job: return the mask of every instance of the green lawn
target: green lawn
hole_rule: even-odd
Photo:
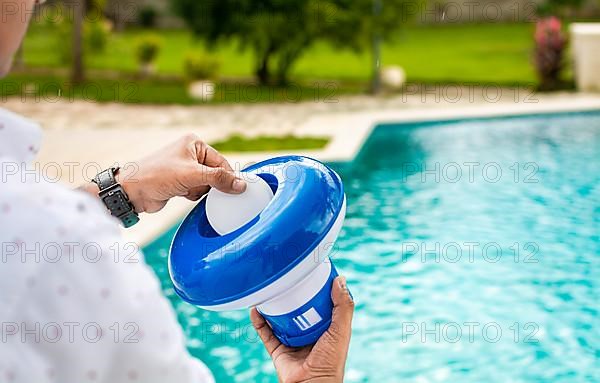
[[[515,24],[489,23],[485,24],[408,26],[391,42],[384,46],[382,56],[383,65],[398,64],[406,70],[409,81],[428,82],[477,82],[511,84],[530,84],[536,82],[531,60],[533,23]],[[358,54],[351,51],[335,49],[324,43],[318,43],[305,53],[293,70],[294,78],[303,80],[324,79],[351,81],[366,81],[370,72],[370,57],[368,51]],[[89,68],[135,72],[137,67],[133,54],[136,40],[143,31],[129,30],[111,36],[106,52],[85,57]],[[163,37],[163,45],[157,64],[158,73],[181,75],[183,59],[189,50],[206,51],[203,43],[195,39],[188,31],[169,30],[156,32]],[[61,67],[57,46],[60,42],[53,26],[33,25],[25,41],[25,60],[27,65],[39,67]],[[239,50],[234,43],[219,45],[214,52],[222,61],[221,77],[251,77],[253,60],[250,52]]]
[[[245,152],[268,151],[290,150],[309,149],[321,149],[328,143],[329,139],[324,137],[299,137],[291,135],[287,135],[282,137],[270,136],[262,136],[249,138],[239,135],[233,135],[225,140],[210,144],[217,150],[223,152]]]
[[[87,82],[74,87],[67,84],[67,69],[60,59],[59,34],[56,26],[33,24],[24,43],[24,57],[28,70],[14,74],[0,81],[0,96],[26,94],[28,98],[35,94],[54,101],[57,97],[82,99],[90,101],[113,101],[131,103],[174,104],[198,104],[203,102],[191,99],[187,93],[182,71],[184,57],[189,50],[206,51],[204,44],[185,30],[154,31],[162,36],[163,44],[156,66],[159,75],[151,78],[139,78],[134,54],[136,41],[146,31],[132,30],[112,34],[105,53],[86,54]],[[406,26],[393,42],[385,44],[382,55],[383,65],[400,65],[406,70],[409,82],[428,83],[454,83],[514,85],[533,86],[536,82],[531,59],[533,24],[489,24]],[[335,103],[339,95],[361,93],[367,89],[371,60],[368,52],[359,53],[334,48],[320,41],[305,53],[294,68],[292,75],[294,83],[286,88],[258,87],[247,83],[252,76],[252,53],[238,49],[234,43],[220,44],[212,53],[222,60],[221,80],[217,85],[215,96],[211,103],[323,101]]]
[[[140,104],[179,104],[183,105],[202,104],[207,102],[193,99],[188,95],[186,82],[180,78],[163,79],[159,78],[142,79],[133,77],[123,77],[111,78],[111,76],[88,74],[88,80],[81,84],[72,86],[65,76],[55,75],[23,73],[16,73],[0,80],[0,101],[10,96],[20,96],[23,100],[55,102],[59,99],[68,100],[78,99],[93,102],[114,102]],[[322,82],[309,82],[282,87],[270,87],[244,83],[228,82],[220,82],[215,89],[214,98],[208,103],[215,104],[280,102],[281,103],[294,103],[299,101],[336,103],[341,95],[362,93],[365,88],[364,84],[356,83]]]

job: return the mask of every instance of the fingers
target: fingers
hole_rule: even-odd
[[[209,186],[204,185],[206,186],[202,186],[190,189],[186,195],[184,197],[192,201],[196,201],[198,200],[209,191]]]
[[[232,168],[226,159],[216,150],[209,145],[205,143],[194,135],[191,135],[195,150],[197,162],[201,165],[201,169],[206,176],[206,184],[216,188],[221,191],[227,193],[238,194],[244,192],[246,188],[246,183],[242,180],[234,175]]]
[[[223,155],[222,155],[216,150],[201,140],[195,135],[191,134],[187,139],[192,140],[196,154],[197,161],[202,165],[205,165],[209,167],[221,167],[227,169],[225,170],[234,171],[230,165]]]
[[[192,155],[199,166],[194,168],[193,174],[186,178],[185,185],[188,189],[187,198],[194,200],[198,199],[207,189],[203,187],[207,185],[226,193],[237,194],[244,192],[246,188],[246,182],[235,176],[232,168],[225,158],[217,151],[194,134],[188,134],[181,139],[185,146],[186,152]]]
[[[275,350],[280,346],[281,346],[281,342],[276,338],[272,331],[270,327],[262,316],[254,306],[250,312],[250,318],[253,326],[257,332],[270,356],[272,356]]]
[[[342,276],[338,276],[333,283],[332,290],[333,310],[331,330],[332,336],[344,344],[348,344],[350,340],[352,319],[355,305],[353,300],[346,285],[346,279]]]
[[[233,173],[223,168],[212,168],[202,165],[193,165],[190,169],[185,171],[185,175],[182,179],[182,187],[184,190],[183,196],[193,201],[197,200],[209,191],[209,187],[214,187],[221,191],[226,193],[237,194],[244,192],[246,189],[246,182],[239,178]]]
[[[321,368],[329,369],[331,375],[336,376],[343,377],[349,346],[351,334],[351,325],[354,309],[354,302],[348,291],[345,278],[340,276],[335,279],[333,283],[331,295],[333,303],[333,308],[332,321],[328,329],[319,339],[315,345],[311,354],[312,359],[307,362],[312,365]],[[340,377],[339,381],[343,381]]]
[[[221,191],[227,193],[238,194],[244,192],[246,189],[246,182],[238,177],[232,172],[221,167],[212,168],[200,165],[202,166],[201,172],[204,172],[206,184],[216,188]]]
[[[233,171],[233,170],[229,163],[222,154],[221,154],[216,150],[209,145],[205,144],[207,147],[205,152],[204,163],[202,164],[212,167],[221,167],[227,169],[225,170]]]

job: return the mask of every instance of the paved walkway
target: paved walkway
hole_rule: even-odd
[[[283,135],[291,133],[298,135],[318,135],[331,137],[330,143],[324,150],[299,152],[324,160],[349,160],[354,156],[376,123],[426,120],[591,109],[600,110],[600,94],[587,94],[563,93],[547,95],[537,95],[522,89],[485,89],[431,88],[406,96],[384,97],[357,96],[298,103],[254,104],[207,106],[154,106],[92,103],[79,101],[73,102],[23,102],[18,98],[11,98],[1,106],[40,122],[45,131],[45,141],[39,156],[40,167],[52,165],[52,169],[60,168],[61,181],[76,186],[95,174],[97,169],[108,167],[116,161],[122,164],[136,160],[156,150],[185,133],[194,132],[210,143],[234,133]],[[143,245],[179,220],[193,205],[182,199],[172,201],[161,213],[145,217],[135,228],[126,232],[128,238]],[[229,154],[230,161],[237,167],[274,155],[274,153]]]
[[[418,108],[439,109],[484,105],[505,104],[534,104],[555,99],[578,97],[588,97],[565,93],[550,95],[537,95],[526,89],[474,88],[458,88],[449,86],[434,88],[421,88],[411,94],[400,96],[387,97],[355,96],[331,97],[298,103],[251,104],[191,106],[158,106],[115,104],[102,104],[81,101],[67,102],[22,102],[20,98],[9,99],[5,106],[11,110],[41,121],[47,130],[65,130],[108,129],[112,128],[143,129],[153,128],[201,131],[207,140],[214,140],[222,138],[233,132],[241,132],[247,135],[260,134],[279,134],[296,133],[299,126],[308,119],[317,115],[328,114],[344,114],[350,112],[377,110],[402,110]]]

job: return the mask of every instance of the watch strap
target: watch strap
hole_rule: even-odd
[[[132,226],[139,221],[139,218],[132,203],[130,201],[128,196],[120,184],[116,180],[115,175],[119,172],[119,167],[112,167],[97,174],[95,178],[92,181],[98,185],[99,189],[99,197],[103,202],[112,215],[119,219],[123,224],[127,228]]]

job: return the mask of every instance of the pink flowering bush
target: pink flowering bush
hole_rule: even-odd
[[[567,39],[561,28],[561,21],[557,18],[553,16],[538,20],[536,25],[535,36],[535,56],[534,54],[535,65],[540,82],[540,88],[546,90],[556,89],[559,85],[560,81],[560,73],[564,64],[564,54],[567,43]]]

